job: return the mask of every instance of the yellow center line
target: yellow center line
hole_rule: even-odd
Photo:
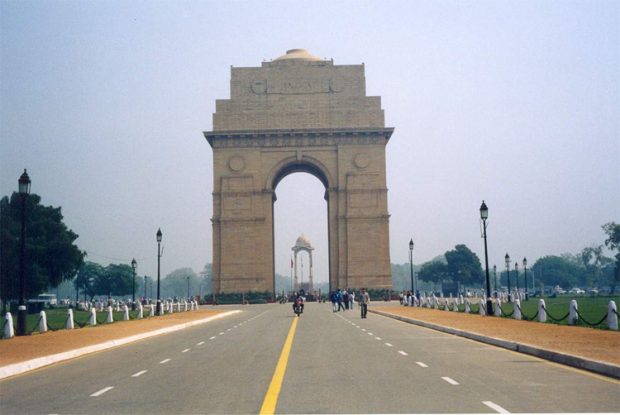
[[[277,402],[282,385],[295,333],[299,318],[295,317],[290,328],[274,373],[269,387],[260,410],[260,414],[274,414]]]

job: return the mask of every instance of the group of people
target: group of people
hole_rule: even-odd
[[[343,311],[354,308],[354,304],[356,299],[356,293],[352,290],[346,290],[337,289],[337,291],[331,292],[330,299],[332,303],[332,308],[333,312]],[[370,301],[370,297],[366,290],[363,287],[357,297],[361,313],[361,318],[366,318],[368,304]]]

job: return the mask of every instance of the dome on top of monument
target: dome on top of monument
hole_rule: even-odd
[[[286,54],[279,57],[273,61],[286,60],[290,60],[294,59],[298,60],[315,61],[319,61],[323,60],[320,57],[313,55],[304,49],[291,49],[287,50]]]
[[[306,235],[302,234],[301,236],[297,238],[295,246],[298,247],[311,247],[310,241]]]

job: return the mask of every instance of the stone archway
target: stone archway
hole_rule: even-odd
[[[349,287],[391,288],[391,277],[389,251],[389,220],[385,171],[385,148],[394,128],[384,128],[384,116],[379,97],[365,96],[364,65],[334,65],[332,61],[322,60],[301,49],[292,49],[285,55],[259,67],[231,69],[231,99],[217,100],[212,131],[203,133],[213,149],[213,292],[274,291],[274,257],[273,208],[276,185],[290,173],[305,172],[315,175],[326,188],[325,197],[328,203],[329,279],[331,289]]]

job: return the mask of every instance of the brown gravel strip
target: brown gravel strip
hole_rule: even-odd
[[[120,321],[111,324],[99,325],[92,327],[87,326],[81,329],[65,330],[15,337],[11,339],[0,340],[0,367],[40,357],[51,355],[126,337],[209,317],[223,312],[223,310],[199,309],[199,310],[175,313],[159,317],[154,317],[140,320]]]
[[[620,365],[620,332],[588,328],[584,327],[562,326],[554,324],[533,322],[504,318],[492,317],[415,307],[381,306],[372,308],[383,312],[394,314],[435,324],[508,341],[530,345],[539,348],[581,357],[588,359]]]

